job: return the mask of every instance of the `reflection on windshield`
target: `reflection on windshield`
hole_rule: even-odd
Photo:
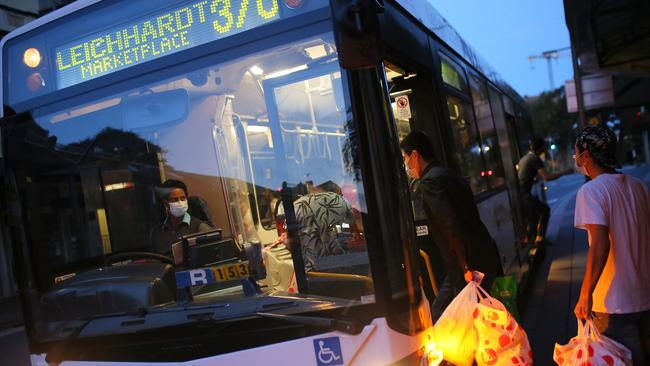
[[[332,297],[359,303],[374,302],[362,217],[366,210],[361,177],[354,154],[354,131],[344,99],[342,79],[331,34],[325,34],[237,60],[179,74],[175,77],[98,100],[57,110],[39,109],[32,113],[36,123],[28,126],[20,147],[27,179],[25,183],[37,286],[42,291],[37,306],[43,332],[52,332],[59,322],[155,307],[173,307],[180,300],[213,303],[268,295]]]

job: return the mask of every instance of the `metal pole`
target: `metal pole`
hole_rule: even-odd
[[[550,87],[551,92],[554,88],[554,84],[552,68],[551,57],[546,57],[547,63]]]
[[[585,114],[584,109],[582,88],[581,81],[581,75],[578,63],[578,61],[574,46],[574,42],[572,41],[571,51],[574,74],[574,80],[576,92],[577,105],[578,109],[578,123],[581,128],[586,126]]]
[[[646,128],[643,132],[643,152],[645,156],[645,162],[646,164],[650,164],[650,144],[648,141],[648,129]]]

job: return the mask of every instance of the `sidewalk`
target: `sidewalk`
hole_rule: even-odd
[[[547,246],[545,258],[537,267],[530,283],[522,324],[528,335],[533,352],[535,365],[554,365],[552,358],[555,343],[564,344],[577,333],[577,321],[573,312],[579,293],[586,266],[586,256],[588,247],[586,231],[573,228],[576,191],[584,182],[583,178],[577,175],[572,175],[550,183],[548,194],[553,193],[553,197],[548,201],[552,211],[547,238],[553,246]],[[638,167],[623,167],[622,172],[644,180],[650,187],[650,164]]]
[[[540,365],[553,365],[552,357],[555,343],[564,344],[577,333],[577,323],[573,310],[578,297],[582,279],[585,271],[587,246],[586,232],[573,228],[573,212],[575,205],[575,196],[561,202],[553,208],[553,213],[547,238],[554,245],[546,247],[546,254],[542,263],[538,267],[533,280],[523,320],[523,327],[527,331],[534,356],[534,363]]]

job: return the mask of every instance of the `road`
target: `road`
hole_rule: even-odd
[[[572,175],[566,176],[554,181],[546,183],[548,189],[546,193],[547,195],[547,202],[552,209],[565,200],[573,197],[579,188],[585,181],[583,176],[579,174],[574,174]],[[620,170],[624,173],[643,180],[650,186],[650,165],[642,165],[640,166],[625,166]]]

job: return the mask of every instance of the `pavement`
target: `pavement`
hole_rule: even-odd
[[[577,320],[573,314],[573,310],[577,301],[586,266],[586,256],[588,247],[586,231],[573,228],[576,191],[584,182],[584,177],[575,174],[547,183],[547,200],[551,209],[551,217],[546,239],[552,244],[545,247],[545,255],[536,268],[528,289],[522,324],[527,333],[534,355],[534,365],[554,365],[552,358],[555,343],[564,344],[577,333]],[[622,168],[623,173],[642,179],[650,186],[650,165],[630,166]]]

